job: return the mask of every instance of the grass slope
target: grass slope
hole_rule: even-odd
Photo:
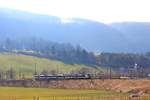
[[[69,72],[73,70],[78,70],[85,67],[87,67],[91,68],[88,66],[76,64],[70,65],[72,64],[66,64],[60,61],[45,59],[46,58],[41,58],[30,56],[23,55],[19,54],[11,53],[0,53],[0,70],[4,70],[5,71],[10,68],[12,68],[17,72],[15,73],[19,74],[19,70],[21,70],[22,74],[23,72],[25,76],[30,76],[30,78],[33,74],[35,70],[35,65],[36,63],[36,68],[39,73],[44,69],[49,71],[52,70],[58,70],[56,71],[65,73]]]

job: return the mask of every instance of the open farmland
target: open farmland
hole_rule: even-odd
[[[109,91],[91,90],[84,90],[80,89],[82,90],[72,89],[74,90],[70,89],[50,89],[46,88],[48,89],[42,88],[23,88],[7,87],[0,87],[0,100],[11,100],[15,99],[20,100],[33,100],[33,97],[38,97],[38,96],[42,98],[44,99],[40,99],[41,100],[46,100],[48,99],[49,100],[48,98],[53,97],[57,97],[55,98],[62,97],[62,98],[69,97],[84,97],[88,98],[93,97],[99,97],[108,96],[106,97],[115,96],[123,96],[128,94],[122,94],[110,91],[108,92]],[[43,98],[47,98],[47,99],[45,99]]]
[[[25,88],[7,87],[0,87],[0,100],[150,100],[150,96],[140,97],[133,98],[129,97],[129,94],[122,93],[118,93],[111,91],[97,90],[93,90],[71,89],[54,89],[46,88],[48,89],[42,88]]]

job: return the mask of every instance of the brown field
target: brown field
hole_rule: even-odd
[[[123,80],[117,79],[113,79],[111,80],[69,80],[59,81],[55,83],[58,84],[52,87],[57,88],[64,88],[71,89],[69,88],[74,89],[95,89],[106,90],[110,91],[109,90],[118,92],[129,93],[137,92],[146,94],[150,94],[150,80],[146,79],[134,80]]]

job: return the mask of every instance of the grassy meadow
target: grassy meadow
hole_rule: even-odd
[[[110,96],[115,96],[124,95],[126,94],[121,94],[109,91],[108,93],[108,91],[92,90],[80,90],[64,89],[57,89],[35,88],[24,88],[8,87],[0,87],[0,100],[14,100],[12,99],[19,100],[33,100],[33,97],[35,97],[39,96],[41,99],[39,100],[50,100],[53,96],[57,98],[56,100],[58,99],[63,100],[62,98],[64,98],[68,97],[68,96],[72,98],[83,97],[89,98],[93,96],[95,97]]]
[[[36,64],[36,69],[39,73],[44,70],[43,69],[48,71],[53,70],[55,70],[59,72],[66,73],[73,71],[80,70],[82,68],[88,67],[89,68],[92,70],[96,70],[95,69],[90,67],[91,66],[87,66],[79,64],[66,64],[60,61],[47,59],[43,58],[42,58],[31,56],[24,55],[12,53],[0,53],[0,70],[5,71],[11,68],[13,68],[16,72],[17,76],[19,73],[20,72],[26,76],[24,77],[32,77],[32,76],[35,71],[35,66]],[[103,69],[99,67],[100,71],[101,70]]]

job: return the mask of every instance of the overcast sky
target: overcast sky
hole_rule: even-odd
[[[150,0],[0,0],[0,7],[3,7],[17,9],[36,13],[52,15],[59,16],[63,18],[70,18],[74,17],[90,19],[95,20],[101,22],[107,23],[116,22],[129,21],[148,22],[146,21],[150,22]]]

